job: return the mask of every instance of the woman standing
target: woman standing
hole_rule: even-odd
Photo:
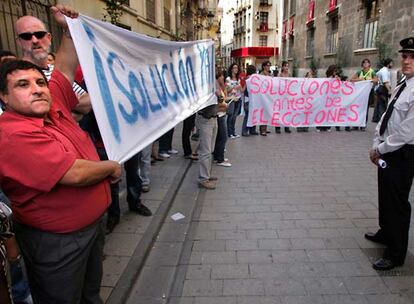
[[[377,79],[376,72],[371,67],[371,63],[369,59],[365,58],[361,63],[361,70],[358,71],[352,76],[351,81],[354,82],[366,80],[370,80],[374,83],[370,92],[369,99],[367,107],[366,120],[366,125],[367,125],[369,110],[369,105],[374,103],[375,94],[374,93],[374,89],[373,89],[378,82],[378,77]],[[366,127],[360,127],[360,131],[365,131]],[[355,127],[356,130],[359,127]]]
[[[244,93],[244,113],[245,113],[243,121],[242,130],[242,136],[256,135],[260,134],[256,132],[256,126],[254,126],[248,127],[247,124],[249,116],[249,99],[248,90],[246,89]],[[248,65],[247,68],[247,80],[251,75],[256,73],[256,67],[253,65]]]
[[[232,165],[224,156],[226,142],[228,137],[227,132],[227,122],[226,124],[227,117],[226,113],[227,105],[225,101],[226,98],[224,78],[224,74],[221,70],[216,73],[216,94],[218,97],[218,102],[217,125],[217,133],[213,155],[214,160],[218,166],[229,167]]]
[[[273,76],[273,74],[270,69],[271,65],[270,61],[264,61],[262,64],[262,70],[260,74],[266,76],[274,77]],[[269,133],[267,130],[267,125],[260,125],[259,128],[260,135],[265,136],[267,136],[267,133]]]
[[[290,77],[289,74],[289,63],[286,61],[282,61],[281,71],[279,75],[279,77]],[[275,132],[278,134],[282,133],[281,132],[281,128],[279,127],[275,127]],[[291,133],[289,126],[284,128],[285,132],[286,133]]]
[[[238,65],[234,63],[228,68],[228,76],[226,79],[226,92],[227,96],[231,98],[231,102],[229,104],[227,111],[228,116],[227,121],[227,125],[228,137],[235,139],[241,136],[235,133],[235,126],[237,117],[240,113],[241,107],[241,99],[242,93],[245,89],[241,86],[239,74],[240,72]]]

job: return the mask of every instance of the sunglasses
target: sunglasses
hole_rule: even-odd
[[[37,31],[32,33],[30,32],[26,32],[18,34],[18,36],[20,39],[28,41],[31,40],[34,35],[37,39],[41,39],[44,38],[47,34],[49,32],[43,31]]]

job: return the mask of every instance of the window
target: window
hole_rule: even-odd
[[[287,58],[287,43],[285,40],[282,44],[282,58],[285,59]]]
[[[258,5],[271,5],[272,1],[271,3],[271,0],[260,0],[260,4]]]
[[[328,11],[331,12],[335,10],[337,6],[337,0],[329,0],[329,2]]]
[[[260,23],[263,24],[261,23],[266,23],[267,25],[268,21],[268,17],[269,13],[267,12],[260,12]]]
[[[294,15],[296,11],[296,0],[291,0],[290,5],[290,15]]]
[[[288,53],[289,51],[288,58],[294,58],[294,38],[292,35],[289,40],[289,46]]]
[[[287,19],[288,18],[288,14],[289,0],[284,0],[283,13],[283,19]]]
[[[375,41],[377,33],[378,23],[378,1],[374,0],[370,0],[372,1],[366,1],[366,15],[364,29],[364,34],[363,47],[366,48],[374,48],[375,46]]]
[[[146,16],[148,20],[153,22],[154,24],[156,21],[155,4],[155,0],[146,0]]]
[[[264,47],[262,46],[267,46],[267,41],[268,37],[263,35],[262,35],[260,36],[259,37],[259,46]]]
[[[315,28],[308,28],[307,32],[306,49],[306,56],[314,56],[314,51],[315,33]]]
[[[326,53],[335,53],[337,52],[338,36],[338,15],[336,14],[330,17],[330,21],[327,28]]]

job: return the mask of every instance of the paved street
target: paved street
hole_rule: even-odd
[[[219,177],[219,187],[213,191],[199,190],[196,184],[197,162],[191,165],[178,189],[170,210],[165,210],[168,215],[157,233],[136,281],[130,281],[131,289],[126,303],[233,304],[307,303],[311,304],[360,303],[414,303],[414,263],[412,242],[405,267],[381,274],[371,268],[371,260],[381,255],[381,247],[363,239],[364,232],[377,230],[377,195],[376,170],[367,157],[375,125],[371,124],[367,131],[318,133],[312,128],[309,133],[275,134],[273,129],[267,138],[259,136],[229,140],[226,153],[233,165],[229,168],[213,166],[213,175]],[[107,303],[117,303],[114,294],[125,287],[117,285],[119,276],[127,270],[136,272],[129,263],[133,258],[133,252],[152,220],[128,214],[122,218],[124,222],[109,239],[105,249],[112,254],[106,268],[104,292],[112,293]],[[148,197],[154,211],[160,206],[178,171],[190,164],[177,157],[153,168],[160,189],[153,188]],[[174,222],[169,216],[177,212],[183,213],[187,218]],[[159,181],[165,176],[165,186]],[[175,147],[181,147],[178,140]]]

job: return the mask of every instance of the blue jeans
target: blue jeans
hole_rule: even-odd
[[[214,160],[215,160],[219,163],[223,162],[224,160],[224,153],[225,147],[227,140],[227,115],[223,115],[225,116],[219,117],[217,119],[217,134],[215,142],[215,146],[213,154]]]
[[[13,299],[14,303],[19,304],[32,304],[33,302],[31,298],[31,295],[29,287],[28,282],[23,272],[23,267],[22,269],[21,261],[19,261],[10,264],[10,268],[12,284],[12,289]]]
[[[170,150],[172,150],[172,144],[173,138],[174,128],[173,128],[167,132],[160,137],[159,140],[159,153],[166,153]]]
[[[235,135],[235,129],[236,119],[239,114],[240,114],[241,106],[241,100],[233,102],[229,105],[228,113],[227,124],[227,126],[228,136]]]
[[[256,133],[256,126],[248,127],[247,126],[248,117],[249,111],[249,107],[248,102],[246,103],[244,103],[244,111],[245,113],[242,126],[242,134],[252,134]]]

